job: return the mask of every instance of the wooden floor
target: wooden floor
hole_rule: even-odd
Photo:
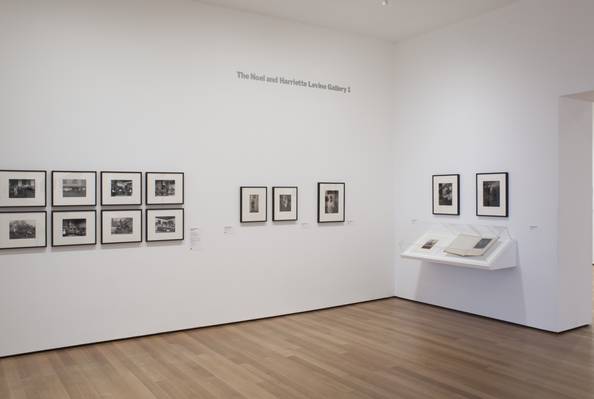
[[[397,299],[390,299],[340,308],[244,323],[93,345],[0,359],[0,399],[27,398],[109,398],[142,399],[161,398],[175,399],[192,398],[428,398],[432,399],[451,398],[594,398],[594,339],[591,327],[557,335]]]

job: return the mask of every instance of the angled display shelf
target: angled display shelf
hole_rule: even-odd
[[[428,223],[414,222],[408,234],[410,238],[404,239],[400,244],[402,258],[418,260],[426,262],[444,264],[486,270],[495,270],[518,267],[517,242],[510,235],[506,226],[486,225],[437,223]],[[466,234],[496,240],[482,256],[461,256],[449,253],[445,251],[460,234]]]

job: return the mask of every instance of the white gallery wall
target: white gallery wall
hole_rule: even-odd
[[[179,243],[0,251],[0,356],[64,346],[284,314],[391,296],[394,292],[394,188],[392,106],[393,46],[376,40],[208,6],[191,1],[1,1],[0,5],[0,169],[185,171],[186,241]],[[239,187],[243,185],[299,185],[299,223],[239,225]],[[316,185],[318,181],[346,181],[346,224],[316,224]],[[237,70],[349,86],[351,94],[238,80]],[[199,228],[200,242],[191,250],[189,228]]]
[[[591,203],[592,161],[591,112],[582,101],[561,97],[594,89],[594,3],[587,0],[525,0],[475,19],[394,45],[373,39],[205,5],[190,0],[56,1],[0,2],[0,169],[184,171],[186,180],[186,241],[170,243],[8,251],[0,252],[0,356],[92,342],[278,315],[392,296],[406,298],[553,331],[591,323]],[[520,268],[489,272],[400,259],[400,242],[407,239],[415,221],[506,225],[518,241]],[[239,187],[243,185],[299,185],[299,223],[239,225]],[[498,220],[474,217],[476,172],[510,172],[510,218]],[[461,217],[431,217],[431,174],[461,173]],[[346,181],[346,224],[316,224],[316,185],[318,181]],[[349,94],[239,79],[237,71],[351,86]],[[190,228],[197,228],[199,241],[191,245]]]
[[[481,17],[401,43],[396,48],[394,123],[395,127],[394,158],[396,207],[395,220],[397,242],[406,237],[414,219],[433,222],[471,223],[505,225],[518,241],[520,268],[489,272],[408,261],[396,257],[395,291],[397,296],[553,331],[560,331],[591,323],[591,208],[591,104],[569,105],[560,97],[594,89],[594,2],[587,0],[525,0]],[[509,219],[495,220],[475,216],[475,172],[510,172],[510,215]],[[461,217],[431,217],[431,174],[461,173]],[[573,126],[581,131],[568,131]]]

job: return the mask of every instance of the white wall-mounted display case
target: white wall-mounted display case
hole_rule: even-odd
[[[434,263],[436,263],[486,270],[494,270],[518,267],[517,242],[511,236],[506,226],[496,225],[462,224],[444,223],[414,222],[409,230],[407,237],[400,242],[400,257]],[[466,234],[495,239],[495,243],[490,247],[486,253],[480,256],[460,256],[448,253],[444,250],[461,234]]]

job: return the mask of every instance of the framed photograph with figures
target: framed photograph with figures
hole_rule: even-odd
[[[498,173],[476,173],[476,212],[477,216],[496,217],[508,217],[509,213],[509,176],[507,172],[502,172]]]
[[[318,182],[318,223],[339,223],[345,221],[345,183],[329,182]]]
[[[97,173],[94,171],[52,171],[51,175],[52,183],[52,207],[73,206],[96,206],[96,188],[97,184],[96,179]]]
[[[90,245],[96,245],[97,241],[96,236],[97,227],[96,226],[96,210],[88,211],[52,211],[52,247]]]
[[[47,247],[47,242],[46,231],[47,215],[46,211],[38,211],[34,212],[0,212],[0,249],[17,249],[36,248]]]
[[[184,240],[184,209],[168,209],[161,208],[157,209],[146,209],[146,242],[165,241],[179,241]]]
[[[146,205],[183,205],[184,201],[184,172],[147,172],[145,175],[146,199]]]
[[[107,244],[130,243],[138,243],[142,242],[142,211],[139,209],[134,209],[130,210],[101,210],[101,244]]]
[[[46,207],[46,171],[36,170],[0,170],[0,208],[21,207]]]
[[[432,213],[435,215],[460,215],[460,199],[459,195],[460,185],[460,174],[451,174],[449,175],[432,175],[432,196],[433,200]]]
[[[121,172],[105,171],[101,173],[101,205],[142,205],[142,172]]]
[[[287,187],[281,187],[277,186],[272,188],[272,221],[298,221],[298,187],[291,186]]]
[[[267,222],[267,187],[257,186],[242,186],[240,189],[240,222],[244,223]]]

